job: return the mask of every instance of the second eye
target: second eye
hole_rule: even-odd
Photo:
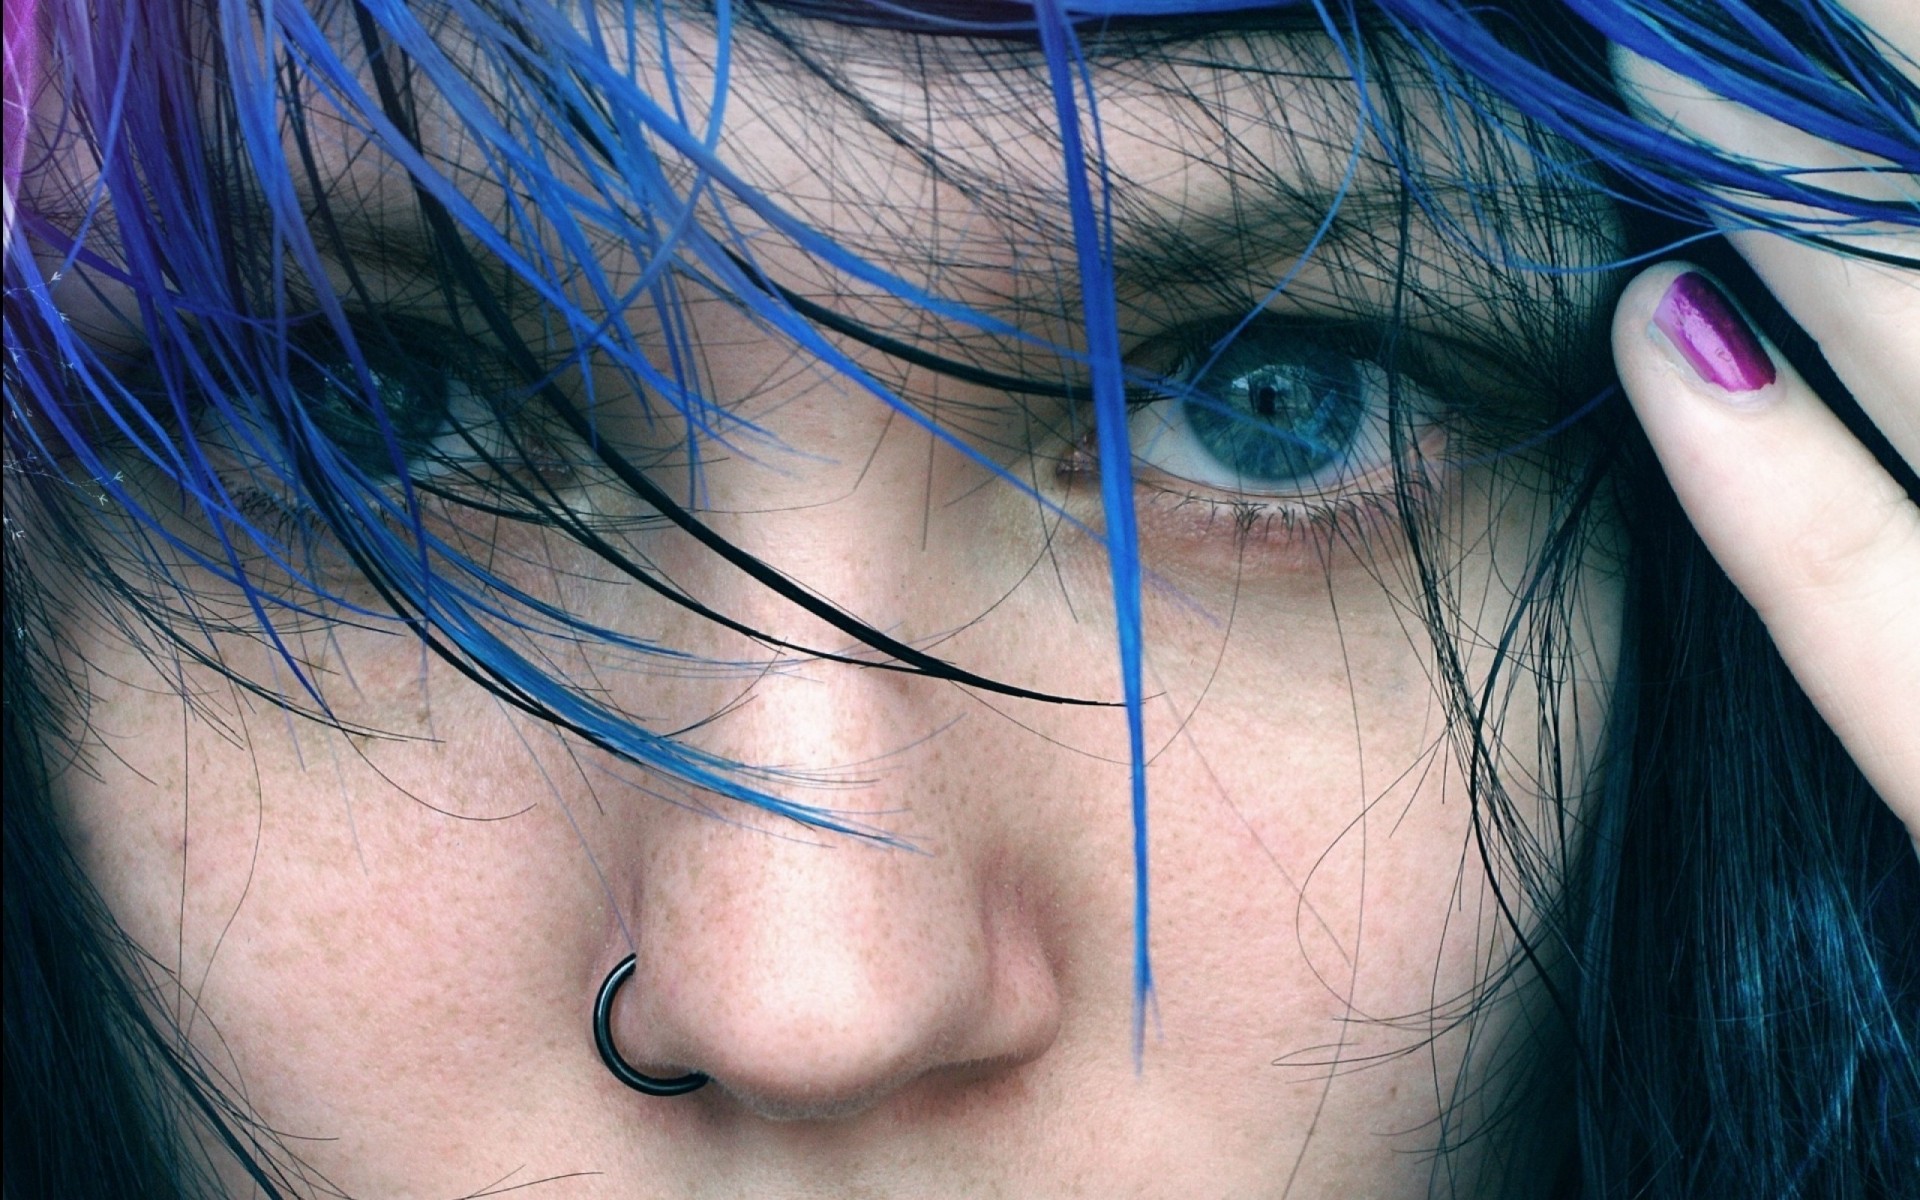
[[[441,361],[440,350],[427,340],[404,348],[390,338],[385,343],[362,341],[371,398],[344,354],[314,355],[296,361],[288,382],[303,399],[304,415],[344,458],[374,480],[392,479],[401,465],[414,477],[435,475],[480,461],[498,449],[500,417],[463,374]],[[394,440],[390,445],[380,423],[382,414]],[[411,340],[424,337],[418,329],[406,328]]]

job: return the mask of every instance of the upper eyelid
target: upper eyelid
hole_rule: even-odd
[[[1256,315],[1246,328],[1251,331],[1264,323],[1271,331],[1309,339],[1320,345],[1382,368],[1396,384],[1410,383],[1428,398],[1422,412],[1449,420],[1489,444],[1529,438],[1564,421],[1567,411],[1588,405],[1595,390],[1605,385],[1600,373],[1567,362],[1564,355],[1548,352],[1545,363],[1518,364],[1511,349],[1491,345],[1472,333],[1426,328],[1363,310],[1340,315],[1269,308]],[[1143,358],[1164,370],[1166,352],[1186,338],[1207,347],[1218,334],[1246,316],[1240,313],[1192,319],[1138,338],[1126,352],[1130,365]],[[1129,389],[1130,404],[1148,403],[1167,397],[1152,387],[1152,377],[1143,377],[1140,386]]]
[[[1148,391],[1155,385],[1177,380],[1176,370],[1199,375],[1246,337],[1285,336],[1362,361],[1380,361],[1373,350],[1387,341],[1382,323],[1370,318],[1336,319],[1263,310],[1249,317],[1245,315],[1195,318],[1136,340],[1125,351],[1129,379]],[[1231,344],[1220,344],[1223,337],[1239,327]],[[1161,398],[1142,394],[1142,401]]]
[[[1370,437],[1380,423],[1411,412],[1426,417],[1437,407],[1437,397],[1419,380],[1398,378],[1393,371],[1376,361],[1358,356],[1343,355],[1357,369],[1352,381],[1362,387],[1365,404],[1355,424],[1355,441]],[[1158,405],[1175,404],[1181,423],[1191,429],[1191,422],[1185,415],[1192,405],[1226,414],[1239,411],[1238,406],[1226,401],[1215,401],[1207,390],[1198,387],[1188,390],[1166,390],[1140,397],[1132,406],[1136,413]]]

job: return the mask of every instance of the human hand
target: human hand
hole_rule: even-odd
[[[1684,509],[1715,558],[1759,613],[1790,669],[1878,793],[1904,823],[1920,852],[1920,509],[1776,351],[1756,335],[1713,284],[1685,264],[1662,264],[1631,283],[1616,309],[1612,344],[1623,384]],[[1906,462],[1920,467],[1920,272],[1817,249],[1773,233],[1731,232],[1728,239],[1811,336],[1862,408]],[[1738,157],[1809,167],[1856,167],[1860,157],[1724,100],[1642,58],[1616,50],[1615,77],[1643,119],[1673,125]],[[1851,0],[1849,8],[1907,58],[1903,73],[1920,85],[1920,13],[1902,0]],[[1887,170],[1839,176],[1831,186],[1920,205],[1920,177]],[[1919,225],[1836,238],[1887,255],[1920,262]]]

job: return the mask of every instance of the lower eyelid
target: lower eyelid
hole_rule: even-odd
[[[1142,544],[1185,559],[1198,555],[1217,564],[1223,556],[1230,559],[1236,571],[1248,568],[1287,571],[1326,568],[1342,551],[1357,547],[1379,547],[1398,531],[1399,507],[1390,493],[1371,493],[1346,497],[1336,503],[1315,505],[1248,504],[1164,492],[1135,508]]]
[[[1372,557],[1401,545],[1403,524],[1410,511],[1416,517],[1444,502],[1459,478],[1460,466],[1448,456],[1449,439],[1441,426],[1425,427],[1413,445],[1405,449],[1399,472],[1389,462],[1323,490],[1295,495],[1263,495],[1212,489],[1135,465],[1135,516],[1142,544],[1179,557],[1229,555],[1240,570],[1250,564],[1274,571],[1324,570],[1344,558]],[[1060,461],[1056,475],[1075,497],[1098,502],[1098,465],[1089,447],[1081,444]]]

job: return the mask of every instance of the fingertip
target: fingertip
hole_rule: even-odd
[[[1783,372],[1776,354],[1721,285],[1702,269],[1687,263],[1665,263],[1645,271],[1628,286],[1616,308],[1612,336],[1617,368],[1644,420],[1646,392],[1674,387],[1738,409],[1751,410],[1768,406],[1780,395]]]
[[[1703,273],[1700,267],[1683,261],[1659,263],[1642,271],[1623,290],[1616,304],[1611,331],[1612,344],[1616,360],[1622,368],[1652,352],[1653,348],[1648,336],[1655,310],[1675,279],[1686,273]]]

